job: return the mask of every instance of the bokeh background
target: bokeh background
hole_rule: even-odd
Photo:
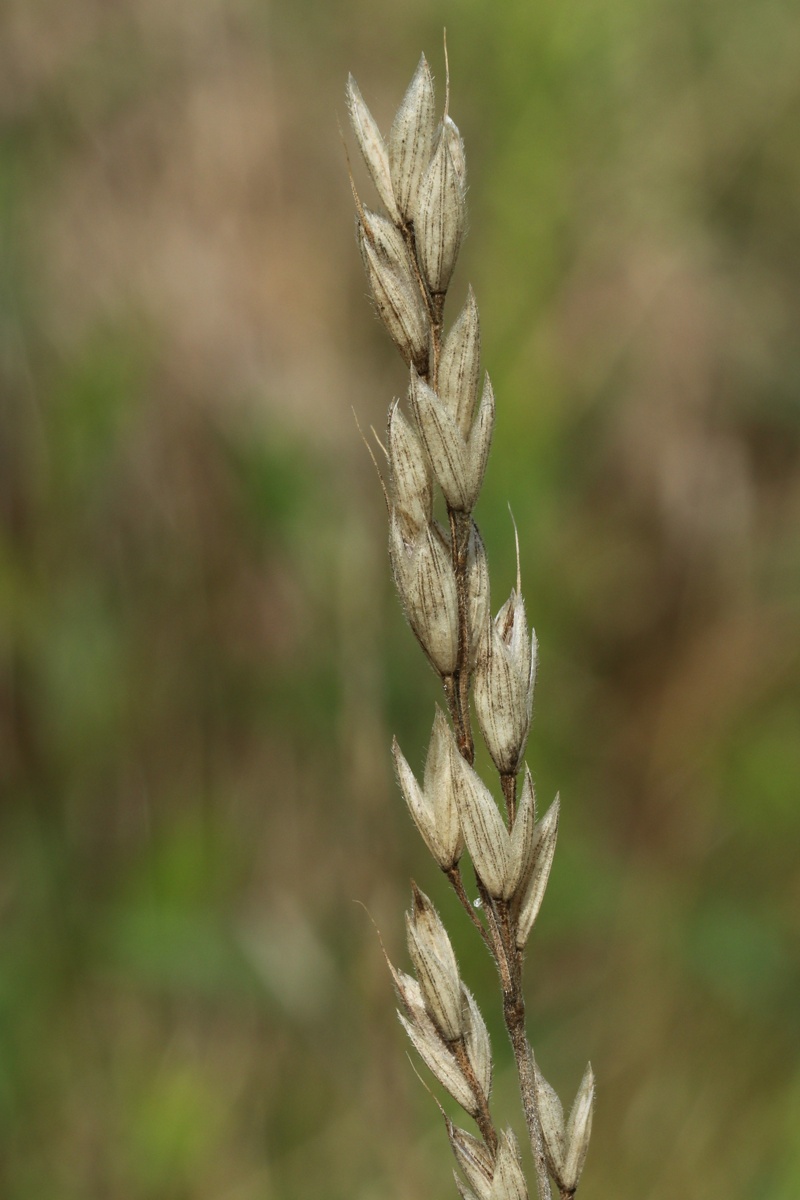
[[[438,880],[390,779],[390,735],[420,767],[438,691],[390,592],[381,494],[352,418],[380,429],[405,373],[365,299],[339,131],[348,69],[385,128],[424,49],[443,82],[442,26],[448,26],[453,114],[467,142],[471,227],[452,292],[457,307],[472,281],[499,408],[494,451],[478,514],[489,548],[496,607],[515,579],[510,504],[519,527],[525,592],[542,647],[530,760],[543,804],[560,788],[564,812],[553,877],[528,957],[529,1026],[544,1070],[568,1104],[589,1057],[600,1084],[583,1200],[795,1200],[800,1194],[800,309],[800,14],[791,0],[409,0],[401,7],[357,0],[5,0],[0,18],[0,1194],[10,1200],[406,1200],[454,1194],[442,1122],[408,1061],[372,919],[392,956],[404,963],[402,916],[412,873],[441,906],[494,1036],[498,1117],[520,1121],[490,965]]]

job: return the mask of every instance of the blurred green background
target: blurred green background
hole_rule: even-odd
[[[442,26],[448,26],[453,112],[467,143],[471,229],[453,287],[453,313],[472,281],[499,408],[495,444],[480,510],[498,607],[514,581],[511,507],[520,530],[524,591],[542,645],[535,722],[528,756],[543,804],[562,791],[561,843],[528,960],[529,1027],[544,1070],[568,1104],[590,1057],[599,1083],[583,1200],[796,1200],[800,1193],[800,163],[800,13],[791,0],[469,0],[385,5],[357,0],[4,0],[0,25],[0,1194],[10,1200],[409,1200],[454,1194],[444,1129],[408,1061],[371,916],[395,959],[405,964],[402,918],[412,873],[441,906],[494,1037],[498,1116],[520,1122],[491,968],[433,871],[390,777],[391,734],[420,768],[438,691],[391,594],[381,495],[352,418],[380,429],[405,373],[365,299],[340,134],[348,69],[385,128],[424,48],[443,90]]]

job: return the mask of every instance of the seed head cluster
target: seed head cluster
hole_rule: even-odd
[[[497,965],[506,1027],[512,1044],[534,1162],[539,1200],[552,1200],[551,1178],[563,1200],[575,1194],[590,1141],[595,1079],[588,1065],[569,1117],[539,1069],[525,1031],[522,955],[541,906],[553,859],[559,819],[558,796],[538,821],[533,778],[523,760],[531,723],[538,641],[528,624],[520,580],[492,619],[487,555],[473,513],[484,480],[495,422],[495,397],[488,375],[481,377],[479,313],[471,287],[456,321],[445,331],[443,310],[467,224],[465,152],[460,133],[447,110],[437,119],[432,75],[423,55],[385,139],[351,75],[346,92],[350,124],[384,211],[369,211],[355,191],[357,239],[375,308],[410,371],[404,405],[394,400],[389,410],[385,453],[390,560],[406,621],[442,683],[448,716],[437,706],[421,783],[395,740],[393,754],[400,789],[418,830]],[[390,965],[403,1026],[425,1065],[476,1125],[479,1137],[443,1118],[456,1163],[455,1181],[462,1200],[529,1200],[517,1139],[511,1130],[497,1131],[491,1109],[492,1057],[487,1028],[473,995],[464,984],[449,935],[431,900],[412,884],[412,905],[406,916],[407,941],[414,977]],[[503,810],[475,769],[471,706],[498,776]],[[466,850],[473,867],[477,897],[470,899],[460,871]],[[437,489],[443,498],[446,524],[433,515]]]

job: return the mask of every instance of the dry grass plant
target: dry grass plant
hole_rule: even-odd
[[[532,712],[538,643],[527,622],[518,566],[516,587],[492,620],[487,552],[472,514],[482,485],[495,422],[495,399],[487,374],[481,388],[479,311],[470,288],[461,313],[446,333],[443,310],[466,225],[464,145],[449,112],[449,75],[443,117],[437,121],[432,75],[423,55],[385,140],[351,76],[346,89],[350,124],[385,212],[366,209],[355,190],[357,238],[377,312],[411,371],[405,410],[397,400],[390,406],[385,447],[379,443],[387,463],[384,491],[389,515],[391,565],[406,619],[443,686],[449,720],[437,707],[421,782],[394,741],[393,754],[400,787],[419,832],[498,967],[504,1018],[514,1056],[540,1200],[551,1200],[551,1177],[562,1200],[575,1195],[589,1144],[595,1085],[588,1065],[567,1119],[557,1095],[540,1072],[526,1033],[523,973],[525,947],[542,903],[556,844],[559,797],[537,821],[534,783],[524,759]],[[443,1117],[457,1166],[456,1183],[463,1200],[525,1200],[529,1195],[514,1131],[497,1129],[490,1105],[493,1063],[487,1029],[476,1002],[463,980],[447,931],[429,898],[414,885],[406,919],[408,947],[416,978],[390,965],[404,1028],[424,1063],[477,1126],[478,1137]],[[505,816],[475,769],[471,705],[499,779]],[[474,868],[476,899],[470,899],[461,868],[465,847]],[[447,525],[433,516],[436,486],[445,500]]]

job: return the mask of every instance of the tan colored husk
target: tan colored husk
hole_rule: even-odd
[[[461,134],[449,114],[449,79],[443,118],[437,123],[432,75],[423,55],[385,141],[351,76],[347,91],[349,120],[386,214],[365,210],[357,196],[359,242],[376,308],[410,370],[407,407],[412,422],[394,401],[389,413],[387,458],[391,565],[406,619],[443,685],[449,720],[437,708],[421,784],[395,740],[393,753],[399,786],[420,834],[496,964],[534,1165],[538,1200],[552,1200],[549,1173],[563,1198],[574,1195],[587,1152],[594,1099],[594,1077],[588,1067],[565,1128],[562,1104],[537,1067],[525,1028],[523,952],[541,907],[557,841],[559,798],[537,823],[533,780],[526,765],[520,794],[517,785],[530,729],[538,643],[528,624],[519,580],[495,619],[491,619],[489,573],[484,543],[472,515],[483,485],[495,422],[495,396],[487,374],[479,400],[481,340],[477,305],[471,287],[455,324],[445,332],[444,308],[467,223],[465,157]],[[431,901],[414,886],[407,922],[408,947],[417,979],[390,966],[407,1035],[434,1078],[476,1122],[477,1136],[446,1122],[457,1167],[456,1186],[464,1200],[528,1200],[529,1194],[514,1133],[498,1131],[491,1111],[492,1055],[487,1028],[475,998],[463,982],[450,938]],[[506,816],[476,769],[470,702],[499,778]],[[465,844],[475,872],[477,896],[471,899],[460,868]],[[447,516],[441,525],[435,519],[434,486],[440,490]]]

